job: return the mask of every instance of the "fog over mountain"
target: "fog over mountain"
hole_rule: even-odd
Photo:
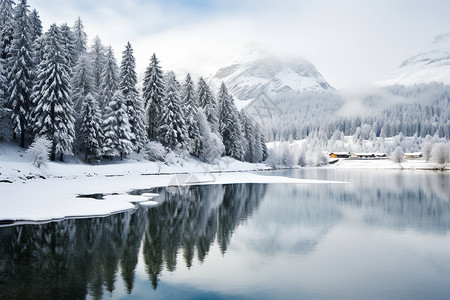
[[[386,78],[376,82],[376,85],[383,86],[387,86],[399,84],[409,86],[416,84],[436,82],[441,82],[446,84],[450,84],[450,33],[449,33],[436,36],[431,44],[419,53],[406,60],[397,68],[390,73]]]

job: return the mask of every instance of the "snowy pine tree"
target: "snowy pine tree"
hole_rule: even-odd
[[[33,9],[30,15],[31,27],[31,35],[30,37],[32,42],[33,42],[42,35],[43,31],[42,30],[42,23],[40,19],[40,17],[36,9]]]
[[[219,95],[219,103],[220,107],[219,116],[219,130],[222,137],[223,143],[225,147],[225,155],[230,156],[236,159],[241,160],[244,155],[243,143],[243,139],[239,117],[238,112],[235,106],[232,98],[229,94],[227,89],[224,83],[222,83]]]
[[[97,35],[94,39],[94,40],[89,53],[90,59],[92,63],[93,81],[94,91],[98,94],[101,83],[102,73],[105,63],[105,48],[102,43],[100,38]]]
[[[198,99],[198,107],[203,109],[209,123],[213,132],[219,132],[219,118],[218,114],[219,110],[215,99],[211,92],[209,87],[206,83],[203,78],[200,78],[198,84],[198,93],[197,91]]]
[[[200,134],[198,126],[197,117],[197,100],[193,83],[190,74],[187,74],[185,82],[182,87],[181,100],[183,110],[184,114],[184,119],[187,132],[188,142],[188,147],[190,154],[199,157],[200,138]]]
[[[102,153],[102,143],[103,135],[101,125],[101,120],[97,101],[92,94],[88,94],[83,100],[81,112],[80,128],[79,130],[80,134],[77,138],[81,149],[85,154],[85,161],[92,163],[97,161],[101,157]]]
[[[5,60],[9,58],[9,50],[11,43],[13,39],[14,31],[13,19],[14,13],[14,0],[1,0],[0,3],[0,57]]]
[[[66,52],[65,57],[69,58],[68,59],[68,63],[71,69],[73,68],[77,61],[78,57],[78,55],[75,42],[75,37],[70,27],[65,23],[60,26],[61,38],[61,44],[64,49]]]
[[[6,100],[6,95],[5,91],[7,88],[6,82],[7,84],[6,78],[4,74],[4,62],[2,58],[0,56],[0,109],[4,107],[6,104],[7,98]]]
[[[105,109],[109,104],[115,92],[117,91],[119,83],[119,71],[112,47],[110,45],[106,52],[104,69],[103,67],[101,78],[100,89],[99,104],[102,115],[105,111]]]
[[[79,58],[73,70],[71,82],[71,90],[72,100],[76,114],[77,114],[81,111],[83,99],[89,94],[95,92],[93,87],[94,82],[92,68],[92,64],[89,56],[83,53]]]
[[[163,100],[161,115],[161,121],[159,131],[159,140],[163,146],[173,150],[185,150],[187,146],[187,134],[184,119],[184,117],[179,98],[179,92],[177,89],[177,85],[175,75],[173,72],[169,72],[166,77],[165,88],[165,94]]]
[[[74,37],[75,41],[76,57],[74,58],[75,62],[77,61],[79,56],[82,54],[86,53],[87,49],[87,35],[85,31],[84,30],[84,26],[81,19],[79,17],[75,22],[73,28],[72,26],[72,30]]]
[[[163,74],[157,58],[155,54],[153,54],[149,65],[146,71],[143,86],[143,91],[144,107],[146,110],[148,125],[148,135],[150,140],[156,140],[159,134],[158,129],[160,125],[161,112],[162,100],[164,96],[164,83]]]
[[[12,110],[13,129],[15,133],[21,133],[20,144],[21,147],[25,147],[25,134],[27,130],[29,118],[31,103],[30,97],[32,92],[32,76],[33,68],[32,51],[30,37],[30,23],[28,6],[26,0],[21,0],[15,9],[14,16],[14,37],[9,52],[9,58],[8,60],[10,67],[9,73],[7,78],[8,82],[9,106]]]
[[[216,133],[212,132],[206,117],[204,113],[202,108],[199,108],[197,112],[196,118],[200,134],[200,143],[198,152],[200,160],[207,163],[215,163],[219,160],[225,149],[221,139]]]
[[[105,111],[105,119],[103,122],[103,133],[104,137],[103,150],[104,155],[111,157],[119,156],[121,160],[131,152],[133,148],[132,140],[135,139],[132,132],[127,111],[126,101],[121,91],[116,91],[113,96],[108,106]]]
[[[56,154],[60,153],[60,160],[62,160],[64,154],[72,154],[72,145],[74,138],[74,126],[73,107],[71,99],[69,95],[69,86],[70,84],[68,58],[63,56],[66,53],[61,45],[59,27],[54,23],[44,35],[44,56],[38,67],[38,73],[32,95],[33,103],[33,111],[32,115],[35,132],[36,135],[45,136],[52,142],[51,160],[55,160]]]
[[[135,69],[136,67],[135,59],[133,54],[133,50],[130,43],[128,42],[122,56],[122,60],[120,70],[120,79],[119,88],[122,92],[126,102],[127,110],[129,117],[129,121],[133,135],[132,142],[135,150],[139,152],[143,147],[146,142],[146,138],[144,120],[144,113],[142,105],[142,101],[136,88],[137,82],[137,77]]]

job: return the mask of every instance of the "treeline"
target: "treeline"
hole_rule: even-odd
[[[322,93],[309,93],[279,96],[269,100],[261,99],[247,108],[247,113],[260,118],[266,135],[270,141],[287,141],[291,138],[296,139],[303,139],[314,134],[324,140],[330,140],[337,130],[346,136],[352,136],[361,132],[364,140],[373,137],[394,137],[401,133],[405,136],[411,137],[416,136],[424,138],[428,135],[450,140],[450,87],[440,83],[432,83],[408,87],[402,86],[394,86],[382,88],[358,99],[350,99],[332,92]]]
[[[163,72],[156,55],[152,56],[146,72],[141,95],[137,87],[136,63],[131,44],[127,42],[119,67],[111,47],[105,47],[97,36],[88,50],[87,37],[81,19],[76,20],[74,26],[52,24],[44,34],[37,10],[30,11],[27,1],[0,0],[0,38],[1,42],[0,79],[0,128],[0,140],[7,140],[9,135],[20,142],[20,147],[26,147],[33,140],[43,143],[46,139],[51,143],[50,157],[53,161],[58,155],[61,161],[64,155],[83,155],[86,162],[97,163],[102,157],[123,159],[132,153],[140,153],[148,158],[161,160],[169,153],[184,156],[191,155],[205,162],[214,163],[223,155],[250,162],[260,162],[266,159],[268,154],[262,130],[244,113],[237,110],[232,97],[223,83],[216,98],[202,77],[196,87],[189,73],[181,84],[172,71]]]

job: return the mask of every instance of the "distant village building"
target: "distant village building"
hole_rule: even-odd
[[[351,152],[331,152],[330,154],[330,158],[349,158],[351,154],[349,153]]]
[[[423,153],[421,152],[414,152],[412,153],[404,153],[404,156],[408,159],[416,159],[421,158],[423,157]]]

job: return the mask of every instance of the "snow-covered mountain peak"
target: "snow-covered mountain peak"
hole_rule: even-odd
[[[263,93],[270,95],[278,95],[284,93],[296,93],[308,91],[323,91],[331,88],[324,78],[310,62],[302,59],[298,59],[287,62],[280,59],[266,50],[257,46],[252,46],[241,51],[229,65],[218,70],[214,76],[210,79],[210,83],[215,90],[220,86],[222,80],[226,84],[229,90],[236,99],[245,101],[254,99],[258,97]]]
[[[418,54],[406,60],[396,69],[389,74],[386,79],[376,82],[375,85],[386,86],[399,84],[408,86],[421,83],[442,82],[450,85],[450,33],[449,33],[436,36],[431,44]]]

